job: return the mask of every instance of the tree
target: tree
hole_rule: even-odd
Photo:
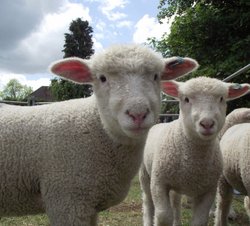
[[[33,92],[32,88],[26,85],[22,85],[17,79],[11,79],[6,85],[3,90],[4,91],[0,92],[0,97],[4,100],[18,101],[22,101],[27,100],[27,96]]]
[[[51,80],[51,90],[55,99],[59,101],[83,97],[89,97],[92,92],[90,86],[86,85],[74,84],[74,83],[61,79],[55,78]]]
[[[92,35],[93,29],[89,25],[88,21],[83,21],[79,18],[72,21],[69,28],[70,33],[65,33],[65,42],[63,51],[64,53],[64,58],[75,56],[75,57],[79,57],[85,59],[89,59],[94,52],[93,47]],[[54,97],[59,101],[64,100],[75,98],[86,97],[91,95],[92,91],[90,85],[85,85],[73,84],[71,82],[56,78],[51,80],[51,90]]]
[[[171,27],[171,33],[167,36],[166,34],[161,41],[151,40],[152,45],[166,56],[176,55],[193,57],[200,63],[200,69],[193,75],[203,75],[223,79],[243,67],[249,64],[250,54],[250,4],[248,0],[231,0],[229,1],[223,0],[161,0],[159,7],[160,11],[158,15],[159,20],[166,17],[170,18],[176,12],[176,17],[174,22]],[[229,111],[237,107],[250,107],[249,95],[236,101],[230,102]],[[232,82],[242,83],[249,82],[250,71],[233,79]]]
[[[71,33],[65,33],[65,40],[64,49],[62,50],[64,53],[64,58],[75,56],[85,59],[91,58],[90,57],[93,53],[94,55],[92,36],[93,30],[91,26],[90,27],[88,21],[83,21],[79,18],[71,22],[69,29]]]

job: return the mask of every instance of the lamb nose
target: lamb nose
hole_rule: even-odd
[[[214,120],[210,119],[203,119],[200,123],[201,126],[205,129],[211,129],[214,125],[215,124]]]
[[[135,124],[140,124],[144,121],[147,116],[149,112],[148,108],[146,111],[147,112],[137,113],[131,113],[128,109],[126,112],[127,115],[133,120]]]

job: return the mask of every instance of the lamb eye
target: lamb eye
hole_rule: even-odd
[[[155,82],[158,78],[158,74],[155,74],[154,76],[154,80]]]
[[[220,102],[221,102],[225,99],[223,97],[220,97]]]
[[[184,101],[187,103],[189,103],[189,98],[187,97],[185,97]]]
[[[103,74],[102,76],[101,74],[100,79],[102,83],[106,82],[107,79],[106,78]]]

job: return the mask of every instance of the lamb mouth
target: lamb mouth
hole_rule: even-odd
[[[201,132],[202,136],[209,137],[213,135],[214,135],[214,131],[210,130],[205,130]]]

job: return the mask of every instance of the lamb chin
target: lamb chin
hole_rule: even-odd
[[[125,130],[124,128],[124,133],[125,131],[126,135],[132,138],[137,139],[137,138],[139,139],[147,135],[147,134],[149,130],[149,128],[126,128]]]
[[[209,131],[211,130],[207,131],[201,131],[200,133],[200,137],[205,140],[215,139],[214,138],[215,134],[216,135],[214,131]]]

